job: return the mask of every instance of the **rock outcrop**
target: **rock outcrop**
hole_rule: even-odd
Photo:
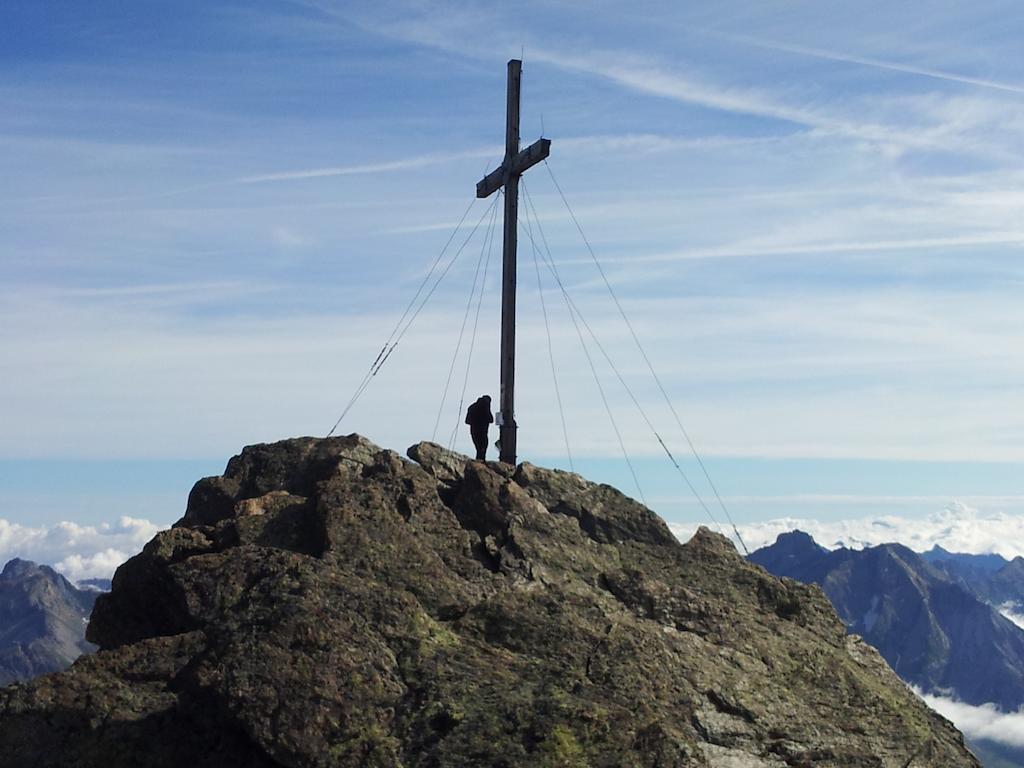
[[[612,489],[564,472],[475,462],[426,442],[409,449],[413,462],[354,437],[292,440],[246,448],[221,476],[196,483],[184,518],[117,571],[111,593],[98,599],[88,635],[102,650],[77,662],[69,671],[0,691],[0,762],[37,766],[405,766],[553,766],[768,768],[774,766],[976,768],[955,728],[922,704],[867,645],[848,634],[819,588],[776,578],[740,558],[727,540],[704,529],[681,546],[656,514]]]

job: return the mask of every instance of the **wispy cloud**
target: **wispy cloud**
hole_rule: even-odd
[[[180,297],[187,301],[193,301],[201,298],[233,296],[271,291],[273,287],[268,284],[257,284],[245,281],[205,281],[201,282],[167,283],[134,284],[117,286],[83,287],[71,287],[46,291],[55,298],[78,299],[106,299]]]
[[[801,243],[773,245],[751,245],[737,244],[689,249],[681,252],[604,258],[609,262],[650,263],[669,262],[693,259],[732,257],[791,255],[808,254],[866,253],[911,250],[929,250],[978,246],[1024,246],[1024,231],[1007,232],[987,232],[975,234],[937,237],[837,242]],[[575,260],[583,264],[587,260]]]
[[[685,394],[677,403],[703,450],[713,455],[812,456],[1020,460],[1014,389],[1004,384],[1020,377],[1023,363],[1013,354],[1013,330],[1004,320],[1015,312],[1015,293],[974,306],[961,295],[891,291],[882,296],[857,292],[792,299],[787,293],[626,299],[626,306],[661,375],[674,392],[685,381]],[[377,295],[362,286],[295,290],[286,282],[268,300],[234,301],[230,312],[186,314],[167,310],[203,298],[216,308],[224,288],[212,286],[141,284],[138,291],[117,285],[78,295],[41,290],[0,300],[0,331],[10,372],[0,385],[9,440],[8,455],[39,455],[57,442],[70,453],[185,455],[202,443],[205,456],[231,452],[244,442],[317,429],[350,393],[396,320],[396,313],[374,305],[393,306],[407,291],[391,286]],[[409,444],[429,433],[448,362],[461,302],[444,300],[468,290],[470,274],[453,274],[356,410],[352,424],[388,446]],[[521,365],[524,450],[551,455],[560,443],[548,380],[543,325],[533,311],[536,289],[524,281],[521,297]],[[577,342],[557,303],[550,306],[558,355],[575,394],[567,405],[574,441],[596,456],[618,452]],[[627,335],[599,296],[579,292],[574,299],[655,416],[661,406],[651,399]],[[626,396],[615,387],[608,393],[630,447],[640,455],[657,454],[657,446]],[[476,355],[476,387],[489,391],[489,360]],[[980,375],[987,385],[976,391],[963,388]],[[399,414],[385,406],[396,398],[408,406]],[[428,385],[408,389],[408,371]],[[947,407],[951,396],[963,401],[958,409]],[[281,396],[296,389],[305,393],[298,399]],[[54,370],[75,380],[65,386]],[[565,279],[575,285],[583,275],[569,274]]]
[[[287,227],[279,226],[273,229],[271,233],[271,238],[274,243],[282,248],[287,249],[300,248],[310,245],[310,240],[304,236]]]
[[[453,152],[436,152],[373,163],[321,167],[243,176],[224,183],[248,184],[394,172],[440,165],[467,159],[493,159],[500,162],[504,150],[496,145]],[[626,134],[622,135],[601,135],[558,138],[559,151],[582,152],[594,152],[618,150],[647,153],[687,150],[701,150],[737,146],[749,146],[771,142],[774,138],[742,138],[722,136],[686,137],[646,134]]]
[[[811,129],[818,135],[835,135],[884,145],[896,151],[908,149],[937,149],[949,146],[949,142],[935,126],[917,126],[913,128],[897,123],[872,120],[863,115],[857,118],[840,113],[834,106],[793,102],[771,91],[754,87],[717,84],[695,75],[636,55],[568,54],[546,50],[534,50],[531,57],[550,65],[603,77],[621,86],[637,92],[713,109],[785,122]]]
[[[962,75],[952,72],[931,68],[826,50],[812,47],[765,40],[742,36],[727,36],[731,39],[766,49],[797,54],[826,60],[856,64],[886,70],[917,75],[930,78],[1014,93],[1024,94],[1024,85]]]
[[[900,133],[891,128],[837,119],[809,108],[788,104],[767,91],[751,87],[714,84],[693,74],[681,72],[665,66],[650,58],[628,51],[593,51],[576,54],[556,45],[530,44],[529,61],[602,77],[630,90],[714,109],[777,120],[815,129],[839,132],[877,140],[899,137],[902,142],[919,143],[926,140],[921,136]],[[321,11],[335,23],[341,20],[358,23],[375,32],[422,45],[483,59],[493,58],[494,50],[477,42],[475,25],[492,24],[493,20],[479,14],[451,15],[439,14],[370,18],[343,13],[336,4],[322,0],[302,0],[303,4]]]
[[[557,145],[559,152],[588,153],[618,151],[643,154],[682,151],[703,151],[728,148],[764,146],[791,138],[792,134],[781,137],[770,136],[764,137],[743,137],[720,135],[692,136],[679,136],[645,133],[629,133],[620,135],[611,134],[557,138]]]
[[[1009,159],[1014,155],[990,133],[1016,111],[1013,104],[998,103],[995,116],[983,102],[957,103],[930,95],[901,94],[898,100],[874,93],[842,92],[840,97],[798,88],[781,89],[750,84],[759,78],[746,78],[741,82],[713,78],[679,62],[678,58],[641,49],[581,48],[578,40],[568,41],[555,35],[529,36],[529,61],[600,77],[631,91],[710,109],[801,126],[808,139],[838,137],[869,144],[895,155],[911,150],[985,154]],[[423,14],[409,7],[406,13],[359,17],[355,22],[379,34],[486,61],[494,57],[494,48],[479,44],[480,32],[497,23],[480,12],[464,14]],[[1024,86],[964,76],[951,72],[829,52],[795,46],[792,52],[831,57],[865,65],[898,68],[920,75],[983,86],[990,90],[1018,93]],[[351,14],[343,13],[336,4],[319,1],[311,3],[334,20],[354,21]]]
[[[432,166],[467,159],[501,157],[502,150],[496,145],[492,147],[484,147],[449,153],[431,153],[375,163],[314,168],[254,175],[237,178],[231,183],[244,184],[251,184],[344,176],[395,172]]]

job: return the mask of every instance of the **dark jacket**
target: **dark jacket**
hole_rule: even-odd
[[[493,423],[494,419],[490,409],[489,403],[481,398],[469,406],[466,413],[465,423],[470,425],[472,431],[485,431],[490,423]]]

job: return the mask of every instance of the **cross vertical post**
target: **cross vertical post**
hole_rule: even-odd
[[[500,366],[500,411],[501,415],[499,461],[515,465],[516,461],[516,430],[514,402],[517,265],[517,242],[518,176],[509,172],[504,184],[504,219]],[[519,151],[519,129],[521,61],[512,59],[508,64],[505,161],[516,156]]]
[[[522,61],[513,59],[508,62],[505,157],[501,165],[477,183],[477,198],[485,198],[504,186],[504,219],[500,365],[500,412],[499,461],[511,464],[516,464],[517,427],[514,408],[515,368],[517,240],[518,189],[521,174],[548,156],[551,140],[542,138],[523,151],[519,149],[520,86]]]

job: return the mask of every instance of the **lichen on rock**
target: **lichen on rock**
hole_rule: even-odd
[[[819,589],[776,578],[741,559],[726,539],[705,529],[681,545],[653,512],[615,490],[564,471],[476,462],[427,442],[409,448],[410,461],[354,435],[325,439],[304,438],[248,447],[230,461],[224,475],[197,482],[183,518],[118,570],[111,593],[99,599],[88,632],[102,650],[62,673],[0,691],[0,755],[13,766],[378,766],[382,768],[452,766],[693,766],[976,767],[958,732],[913,695],[876,655],[851,641]]]

